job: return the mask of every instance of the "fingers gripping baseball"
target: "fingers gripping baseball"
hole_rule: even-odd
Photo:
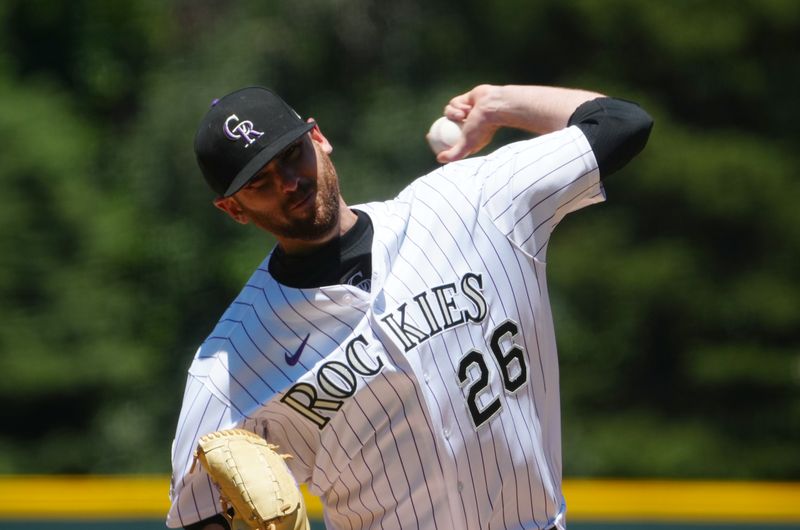
[[[220,501],[223,514],[228,514],[229,508],[233,508],[233,514],[230,518],[231,529],[278,530],[308,530],[309,524],[302,495],[284,461],[289,455],[279,455],[273,450],[278,447],[268,444],[263,438],[249,431],[233,429],[211,433],[204,436],[199,440],[195,456],[220,490]]]
[[[438,162],[445,163],[461,159],[482,149],[490,143],[495,133],[499,127],[494,123],[492,117],[496,111],[497,103],[494,87],[487,85],[481,85],[468,92],[455,97],[445,106],[444,115],[449,119],[461,124],[461,136],[449,149],[440,152],[437,157]]]

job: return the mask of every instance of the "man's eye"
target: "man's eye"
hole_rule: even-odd
[[[297,158],[301,151],[301,145],[298,143],[292,145],[286,149],[281,157],[284,160],[293,160]]]
[[[247,188],[252,189],[258,189],[262,187],[267,184],[267,179],[263,176],[257,176],[257,177],[250,181],[250,182],[247,186]]]

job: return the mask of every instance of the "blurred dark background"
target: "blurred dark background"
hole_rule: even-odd
[[[800,86],[800,1],[462,0],[298,0],[294,1],[146,0],[1,0],[0,5],[0,339],[0,473],[166,473],[187,368],[195,350],[273,242],[258,230],[241,228],[211,206],[212,195],[195,166],[191,144],[196,126],[212,99],[247,84],[268,85],[283,94],[302,115],[315,117],[331,143],[348,203],[390,198],[416,177],[437,166],[423,135],[449,98],[481,83],[550,84],[588,88],[641,103],[657,121],[646,152],[607,182],[608,202],[570,216],[559,227],[549,250],[549,278],[561,359],[565,476],[590,476],[799,480],[800,474],[800,186],[797,121]]]

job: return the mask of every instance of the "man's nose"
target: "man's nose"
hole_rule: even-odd
[[[285,193],[290,193],[296,191],[298,187],[299,183],[299,176],[293,171],[289,168],[282,168],[282,169],[279,175],[279,182],[281,190]]]

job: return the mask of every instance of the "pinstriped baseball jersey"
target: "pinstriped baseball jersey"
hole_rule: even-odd
[[[172,504],[167,525],[184,526],[216,514],[218,493],[201,469],[190,473],[193,449],[202,433],[238,426],[258,432],[295,457],[288,462],[295,477],[323,500],[328,529],[394,528],[492,529],[565,527],[565,505],[561,491],[561,451],[558,372],[555,339],[545,277],[545,257],[551,232],[565,214],[604,199],[595,158],[580,128],[574,127],[504,147],[489,155],[448,164],[410,184],[395,200],[358,206],[374,223],[372,290],[368,293],[348,285],[296,290],[279,284],[270,276],[265,259],[198,351],[190,370],[173,450]]]

